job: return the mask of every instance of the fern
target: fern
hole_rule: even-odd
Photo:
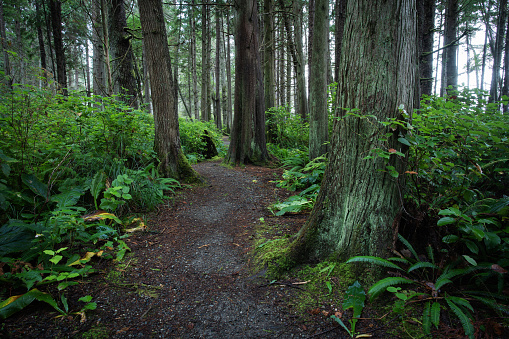
[[[461,269],[454,269],[456,270],[444,271],[444,273],[438,277],[435,283],[435,287],[437,291],[438,290],[443,286],[447,284],[452,282],[450,279],[459,275],[465,274],[465,270]]]
[[[431,310],[430,303],[429,301],[425,304],[424,308],[422,322],[424,333],[429,335],[431,332]]]
[[[433,249],[431,245],[427,245],[429,246],[426,248],[428,256],[428,257],[434,265],[435,263],[435,259]]]
[[[373,256],[356,256],[347,260],[346,263],[359,262],[367,263],[385,267],[401,270],[403,270],[402,268],[391,262],[385,259]]]
[[[471,320],[459,306],[454,303],[448,295],[445,299],[449,307],[454,313],[457,316],[461,323],[465,332],[465,335],[472,339],[474,338],[474,328]]]
[[[435,265],[431,263],[427,262],[420,261],[410,267],[407,272],[409,273],[416,269],[423,268],[430,268],[437,269],[439,268]]]
[[[440,303],[436,302],[434,302],[431,307],[431,321],[433,325],[435,325],[436,328],[438,328],[440,320],[440,315],[441,307]]]
[[[393,262],[397,262],[410,265],[411,263],[411,262],[404,258],[396,257],[390,257],[392,258],[388,258],[388,260]]]
[[[367,293],[371,295],[370,300],[372,300],[381,293],[387,289],[387,287],[396,285],[405,284],[413,284],[416,282],[415,281],[408,279],[400,277],[389,277],[376,282]]]
[[[398,235],[398,239],[407,247],[417,260],[419,260],[419,258],[415,250],[411,244],[402,236],[399,233]]]
[[[481,302],[492,309],[501,313],[509,314],[509,309],[507,306],[499,304],[492,299],[481,296],[475,295],[469,293],[468,295],[477,300]]]

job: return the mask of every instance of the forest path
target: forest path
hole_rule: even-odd
[[[207,180],[206,185],[185,190],[175,203],[160,209],[150,223],[150,230],[157,233],[150,235],[141,234],[130,238],[128,243],[132,250],[132,262],[122,273],[122,284],[137,286],[134,291],[114,289],[95,298],[100,310],[111,316],[107,321],[110,337],[117,338],[133,337],[224,338],[290,338],[304,336],[300,328],[286,316],[277,305],[279,297],[275,289],[259,288],[266,281],[251,277],[248,268],[248,253],[251,249],[253,232],[261,217],[269,218],[267,207],[273,200],[274,184],[269,182],[277,177],[274,169],[248,166],[242,169],[228,169],[215,160],[194,165],[195,170]]]
[[[134,233],[125,240],[131,250],[121,262],[113,266],[110,260],[101,260],[95,267],[98,273],[79,284],[68,288],[64,292],[69,303],[70,316],[62,317],[46,304],[34,303],[1,324],[0,337],[5,334],[9,338],[258,338],[306,338],[312,333],[320,333],[323,328],[317,323],[302,323],[302,319],[286,308],[288,294],[300,291],[284,285],[268,285],[262,273],[254,274],[250,271],[250,257],[255,229],[261,218],[272,225],[277,224],[279,233],[295,234],[305,220],[305,215],[273,219],[267,208],[276,198],[283,199],[288,192],[276,191],[273,181],[281,177],[281,170],[262,167],[226,168],[218,161],[207,161],[192,166],[206,181],[205,185],[188,187],[179,191],[175,199],[159,207],[157,211],[149,215],[147,231]],[[78,299],[90,294],[98,309],[86,313],[86,320],[74,312],[84,306]],[[318,338],[337,337],[337,333],[332,332]],[[56,300],[62,292],[56,291],[51,292]]]

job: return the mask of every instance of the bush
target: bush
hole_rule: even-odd
[[[207,145],[203,137],[206,133],[212,140],[219,153],[223,155],[226,150],[222,142],[221,134],[212,122],[207,122],[195,120],[191,121],[181,118],[179,120],[180,136],[182,148],[189,161],[193,163],[204,159],[207,152]]]

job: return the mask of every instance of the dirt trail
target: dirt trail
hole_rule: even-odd
[[[174,203],[162,207],[152,216],[148,232],[139,233],[126,239],[132,251],[123,264],[116,267],[107,275],[108,269],[88,282],[67,291],[71,309],[79,309],[78,297],[91,294],[99,307],[81,324],[78,316],[55,320],[51,309],[42,304],[31,306],[19,314],[7,320],[4,330],[13,338],[35,336],[42,338],[82,337],[85,332],[95,338],[283,338],[306,337],[302,330],[278,304],[284,292],[279,293],[277,287],[259,287],[266,282],[262,276],[252,277],[248,269],[249,252],[255,227],[260,217],[269,218],[267,206],[273,199],[273,183],[276,170],[258,167],[230,169],[224,167],[217,161],[208,161],[193,166],[207,181],[206,185],[184,190]]]

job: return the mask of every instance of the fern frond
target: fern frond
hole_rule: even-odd
[[[346,263],[360,262],[372,264],[385,267],[401,270],[403,270],[402,268],[391,262],[385,259],[373,256],[356,256],[347,260]]]
[[[396,285],[405,284],[413,284],[416,282],[415,281],[401,277],[388,277],[377,282],[372,286],[368,292],[369,295],[370,293],[370,300],[372,300],[381,293],[385,291],[387,287]]]
[[[437,291],[438,290],[443,286],[447,284],[452,282],[450,279],[459,275],[461,275],[465,274],[466,270],[462,269],[454,269],[456,270],[444,271],[437,279],[435,283],[435,287]]]
[[[465,314],[461,308],[452,301],[451,302],[451,297],[446,297],[445,299],[449,307],[459,319],[462,325],[466,335],[471,339],[475,338],[474,337],[474,328],[471,319]]]
[[[428,258],[430,259],[433,264],[435,264],[435,260],[434,253],[433,249],[431,245],[428,245],[426,249],[427,251]]]
[[[398,233],[398,238],[408,249],[414,255],[415,259],[419,261],[419,258],[415,250],[411,244],[402,236],[399,234]]]
[[[388,260],[393,262],[397,262],[410,265],[411,263],[411,262],[404,258],[396,257],[390,257],[392,258],[388,258]]]
[[[440,303],[436,302],[435,301],[431,307],[431,321],[433,325],[435,325],[436,328],[438,328],[440,320],[440,315],[441,307]]]
[[[502,313],[509,314],[509,309],[507,306],[499,304],[492,299],[487,298],[485,297],[473,295],[469,294],[471,297],[481,302],[494,310]]]
[[[407,272],[409,273],[414,270],[416,269],[423,268],[430,268],[437,269],[439,268],[435,265],[429,262],[426,262],[420,261],[410,267]]]
[[[429,335],[431,332],[431,312],[430,301],[426,302],[423,313],[422,322],[423,329],[425,334]]]

